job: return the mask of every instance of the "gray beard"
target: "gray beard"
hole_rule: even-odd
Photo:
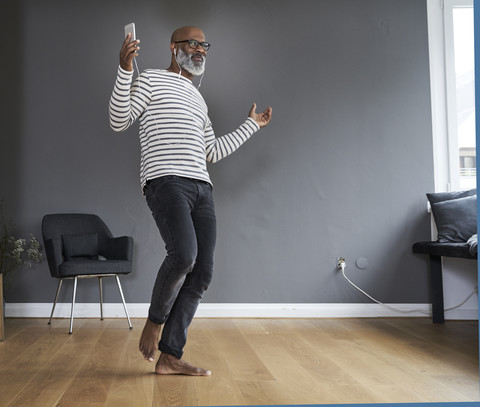
[[[183,69],[195,76],[203,75],[205,68],[206,57],[203,57],[203,62],[197,63],[191,59],[192,55],[187,55],[182,49],[178,49],[177,62],[181,69]]]

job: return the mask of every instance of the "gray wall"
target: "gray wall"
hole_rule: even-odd
[[[426,15],[424,0],[328,0],[225,1],[201,0],[178,2],[143,0],[127,3],[101,1],[6,1],[10,54],[2,62],[2,125],[0,159],[0,197],[5,199],[6,212],[14,218],[19,233],[41,236],[40,225],[43,214],[57,212],[90,212],[99,214],[117,235],[132,235],[135,240],[135,272],[123,280],[127,302],[148,303],[155,275],[165,251],[139,187],[139,146],[136,126],[118,135],[108,128],[107,105],[115,77],[124,24],[134,20],[141,43],[140,68],[168,66],[170,33],[180,25],[193,24],[202,27],[212,45],[201,90],[207,102],[217,135],[233,130],[243,121],[253,100],[260,107],[273,106],[273,123],[258,133],[234,155],[209,167],[214,186],[219,234],[216,256],[216,276],[203,302],[357,303],[369,301],[347,284],[336,270],[336,257],[345,256],[350,277],[378,299],[391,303],[428,302],[427,259],[411,254],[411,243],[430,238],[425,192],[434,190]],[[46,262],[18,273],[6,300],[10,302],[51,302],[57,282],[50,278]],[[97,286],[85,280],[78,294],[78,302],[97,301]],[[106,302],[119,300],[112,284],[106,284]],[[355,260],[364,256],[371,264],[365,271],[355,267]],[[59,301],[70,301],[68,289]]]

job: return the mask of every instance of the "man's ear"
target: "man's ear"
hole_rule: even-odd
[[[175,44],[172,43],[170,46],[171,51],[176,57],[176,48]]]

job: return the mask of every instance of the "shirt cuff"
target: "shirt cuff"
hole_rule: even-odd
[[[120,72],[126,75],[133,75],[134,71],[133,70],[131,71],[124,70],[119,64],[118,68],[119,72]]]
[[[255,128],[256,130],[254,131],[258,131],[260,128],[260,127],[252,118],[248,117],[247,120],[248,121],[250,121]]]

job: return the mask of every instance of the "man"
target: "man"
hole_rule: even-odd
[[[130,34],[126,37],[120,52],[120,65],[109,108],[110,124],[114,131],[123,131],[139,119],[139,127],[141,150],[141,181],[142,189],[165,244],[167,254],[160,268],[154,285],[148,317],[139,342],[139,348],[145,359],[153,363],[157,347],[161,352],[154,371],[159,374],[211,375],[210,371],[190,365],[182,359],[188,329],[200,301],[211,280],[213,271],[213,259],[216,236],[216,224],[211,184],[205,161],[215,162],[234,152],[256,131],[270,122],[272,110],[269,106],[264,112],[257,114],[254,103],[246,121],[235,131],[219,138],[215,137],[204,99],[192,83],[193,76],[203,75],[207,52],[210,46],[205,40],[204,32],[196,27],[181,27],[172,34],[170,46],[171,62],[167,70],[149,69],[141,73],[132,86],[133,58],[138,55],[140,41],[130,41]]]

